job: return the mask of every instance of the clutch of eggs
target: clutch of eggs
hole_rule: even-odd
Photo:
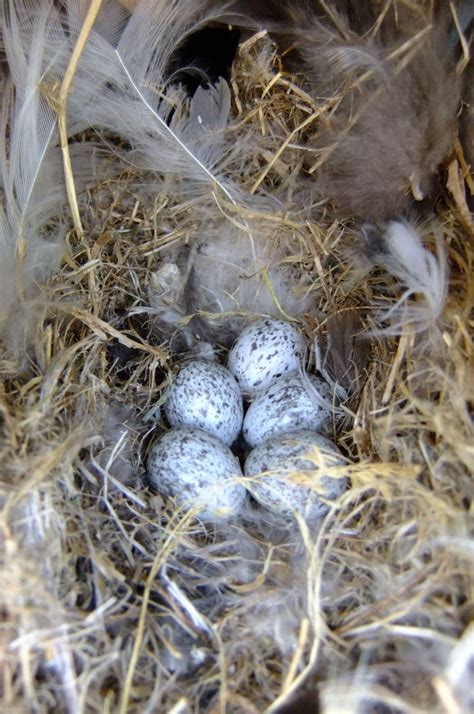
[[[324,498],[334,498],[347,486],[345,479],[328,479],[321,476],[327,463],[342,463],[338,449],[315,431],[328,432],[333,425],[332,392],[321,379],[303,373],[305,344],[302,334],[293,324],[264,317],[248,325],[237,339],[228,356],[228,369],[215,362],[202,359],[191,360],[181,368],[169,390],[163,410],[172,429],[153,443],[148,459],[149,479],[163,495],[172,496],[179,505],[186,508],[197,507],[202,517],[214,519],[238,514],[244,505],[246,492],[239,463],[229,448],[242,432],[247,444],[254,449],[247,458],[244,470],[248,477],[269,470],[277,474],[249,480],[248,488],[260,504],[286,516],[296,509],[312,518],[325,512]],[[296,471],[317,471],[321,472],[315,477],[319,485],[313,488],[300,484],[289,475]],[[324,467],[302,457],[309,449],[325,455]],[[243,395],[253,398],[244,419]]]

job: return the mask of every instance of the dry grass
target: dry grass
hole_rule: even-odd
[[[471,412],[474,395],[472,338],[473,244],[462,203],[446,191],[439,209],[450,266],[449,297],[441,319],[428,335],[373,339],[363,385],[338,442],[355,463],[347,469],[353,486],[332,508],[316,533],[302,523],[279,542],[270,524],[235,523],[214,534],[149,491],[142,475],[144,453],[157,423],[157,410],[173,361],[150,320],[148,288],[165,244],[187,238],[192,226],[181,218],[192,209],[165,192],[146,202],[132,171],[100,185],[81,199],[82,238],[69,231],[69,252],[59,273],[44,288],[44,299],[38,307],[37,334],[27,365],[3,358],[0,403],[2,623],[0,653],[2,712],[115,712],[271,712],[290,700],[295,689],[317,685],[325,712],[463,712],[474,706],[468,683],[474,652],[473,614],[474,560],[472,519],[474,444]],[[266,152],[250,156],[245,188],[276,187],[291,203],[295,177],[300,171],[304,131],[333,107],[316,105],[280,67],[267,37],[258,35],[241,47],[232,78],[234,116],[265,138]],[[328,210],[317,223],[288,216],[272,217],[284,235],[291,231],[304,247],[300,265],[311,274],[319,308],[304,324],[309,335],[324,335],[328,316],[356,308],[369,326],[374,326],[373,305],[388,298],[386,275],[374,274],[360,281],[345,249],[352,235]],[[130,429],[117,437],[125,418]]]

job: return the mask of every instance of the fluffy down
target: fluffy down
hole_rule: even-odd
[[[282,238],[269,232],[267,236],[258,223],[255,232],[243,230],[224,220],[213,227],[209,226],[206,237],[198,239],[192,248],[180,247],[166,252],[164,262],[155,273],[151,282],[150,302],[158,317],[157,327],[162,332],[167,326],[170,331],[179,330],[186,346],[191,348],[203,341],[216,342],[229,345],[249,317],[263,315],[278,318],[301,315],[312,307],[312,298],[309,292],[311,281],[310,275],[299,277],[285,258],[292,250],[290,237]],[[183,320],[187,316],[194,316],[192,320]],[[292,251],[300,250],[296,244]]]

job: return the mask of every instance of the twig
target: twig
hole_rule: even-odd
[[[77,235],[82,236],[83,232],[79,211],[69,150],[67,126],[67,101],[71,85],[81,56],[91,31],[102,5],[102,0],[91,0],[88,11],[65,73],[59,92],[57,109],[59,130],[67,193]]]

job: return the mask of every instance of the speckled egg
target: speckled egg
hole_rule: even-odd
[[[294,511],[298,511],[309,520],[314,520],[324,515],[330,509],[325,499],[334,500],[347,489],[349,481],[345,476],[325,476],[327,469],[343,465],[345,461],[337,447],[325,437],[310,431],[301,431],[271,438],[255,448],[246,459],[244,470],[246,476],[257,477],[250,480],[248,488],[256,500],[265,507],[287,517]],[[301,474],[311,478],[311,486],[301,483]]]
[[[252,395],[270,385],[273,380],[279,377],[296,371],[300,368],[305,349],[305,341],[299,329],[291,323],[285,321],[267,318],[263,318],[250,324],[243,330],[230,351],[228,357],[228,368],[235,377],[244,393]]]
[[[168,431],[155,441],[149,452],[147,463],[148,478],[161,495],[173,497],[178,505],[184,508],[197,508],[201,518],[208,519],[226,518],[239,513],[246,501],[246,488],[241,484],[242,474],[239,462],[227,446],[214,437],[199,429],[189,428],[179,428]]]
[[[234,377],[224,366],[203,359],[190,362],[181,369],[169,390],[164,410],[169,423],[172,427],[196,427],[206,431],[228,445],[232,444],[240,433],[243,419],[243,407],[241,391]]]
[[[279,378],[263,391],[259,392],[249,407],[244,420],[243,429],[243,435],[248,445],[254,447],[274,435],[300,430],[328,431],[331,427],[333,419],[333,413],[331,409],[332,395],[327,385],[321,380],[314,376],[294,374]]]

